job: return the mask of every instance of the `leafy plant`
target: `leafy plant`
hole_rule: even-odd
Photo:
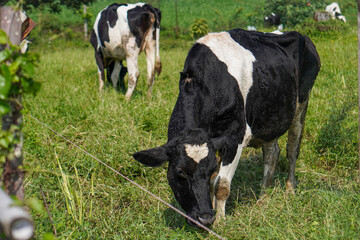
[[[195,39],[199,38],[205,35],[210,32],[207,21],[203,18],[199,19],[197,17],[193,22],[190,27],[191,37]]]
[[[313,16],[315,10],[319,8],[322,9],[326,4],[322,1],[316,0],[311,2],[302,0],[270,0],[266,1],[264,9],[264,16],[268,16],[272,13],[275,13],[279,15],[281,19],[281,23],[287,27],[291,27],[296,25],[302,22],[306,19]]]
[[[40,84],[33,80],[34,70],[36,63],[38,59],[38,55],[26,53],[24,54],[20,54],[20,47],[12,44],[11,43],[6,33],[0,29],[0,44],[9,46],[9,48],[4,48],[0,53],[0,118],[10,112],[12,107],[16,107],[18,109],[22,109],[22,105],[19,101],[17,97],[25,93],[31,93],[35,94],[40,88]],[[0,131],[0,154],[1,152],[0,162],[4,162],[6,156],[12,152],[14,144],[19,143],[20,139],[14,136],[15,131],[19,131],[19,126],[11,125],[7,131],[3,130]]]
[[[213,9],[214,12],[217,16],[218,17],[214,19],[214,24],[216,28],[216,31],[220,31],[229,30],[235,28],[244,27],[242,26],[246,24],[245,23],[241,18],[241,16],[243,9],[244,8],[240,7],[238,8],[237,8],[234,14],[230,15],[230,17],[226,18],[219,10],[215,9]]]

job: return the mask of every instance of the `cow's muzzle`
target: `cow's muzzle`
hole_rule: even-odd
[[[203,225],[206,226],[208,226],[212,225],[215,220],[215,214],[211,213],[211,214],[206,213],[208,214],[200,214],[197,218],[193,218],[198,221]],[[197,224],[193,222],[188,219],[186,219],[187,223],[192,226],[194,227],[201,228],[201,227],[197,225]]]

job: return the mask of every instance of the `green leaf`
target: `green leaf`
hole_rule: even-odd
[[[11,73],[14,74],[18,71],[20,66],[23,61],[22,57],[18,57],[10,66],[9,68]]]
[[[6,48],[0,52],[0,62],[2,62],[10,58],[11,56],[11,51],[8,49]]]
[[[2,64],[0,70],[1,70],[0,79],[0,99],[6,99],[11,87],[11,83],[12,77],[8,68],[5,64]]]
[[[23,74],[29,76],[27,77],[32,77],[34,74],[34,64],[30,62],[24,61],[21,66],[22,70],[22,72]]]
[[[0,100],[0,116],[7,114],[10,110],[10,106],[9,105],[6,101],[2,100]]]
[[[7,44],[8,42],[8,37],[5,31],[1,29],[0,30],[0,44]]]

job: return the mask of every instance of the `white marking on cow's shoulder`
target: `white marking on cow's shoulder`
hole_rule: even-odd
[[[196,163],[198,163],[202,160],[208,156],[208,152],[209,152],[207,145],[207,143],[205,143],[201,145],[198,145],[184,144],[186,153],[187,153],[188,157],[192,158]]]
[[[254,56],[251,52],[240,45],[240,44],[233,40],[228,32],[222,32],[218,33],[211,33],[201,38],[196,42],[203,44],[210,48],[212,52],[216,55],[218,59],[226,64],[228,68],[228,72],[236,79],[245,103],[247,95],[253,83],[252,73],[253,71],[253,64],[256,60]]]

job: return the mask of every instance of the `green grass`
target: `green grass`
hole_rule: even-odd
[[[178,207],[166,178],[167,165],[154,169],[142,166],[131,157],[137,151],[159,146],[167,141],[167,125],[177,97],[180,72],[192,42],[162,37],[161,42],[161,53],[163,72],[156,79],[152,97],[147,97],[145,57],[141,54],[139,66],[141,74],[135,94],[129,103],[124,100],[124,95],[107,86],[100,95],[98,88],[97,70],[92,47],[80,40],[66,41],[60,38],[47,45],[30,47],[42,55],[34,78],[43,84],[37,96],[24,96],[24,105],[27,110],[24,114],[24,159],[26,174],[25,185],[26,203],[31,206],[43,206],[41,188],[45,194],[57,233],[56,239],[217,239],[207,233],[187,226],[183,218],[54,134],[30,117],[30,113],[104,162],[165,200]],[[215,232],[228,239],[359,239],[360,220],[358,175],[357,68],[357,47],[356,28],[354,24],[347,29],[327,33],[315,32],[311,35],[321,57],[322,67],[311,94],[301,152],[297,163],[296,176],[299,184],[295,196],[285,194],[284,184],[287,172],[287,163],[285,150],[286,136],[280,138],[280,159],[275,176],[274,187],[268,190],[268,197],[260,205],[258,201],[263,169],[261,150],[248,148],[244,152],[233,181],[231,194],[227,204],[227,219],[212,227]],[[31,211],[36,228],[35,239],[51,239],[53,227],[46,211],[33,207]],[[71,203],[76,208],[66,208]]]

